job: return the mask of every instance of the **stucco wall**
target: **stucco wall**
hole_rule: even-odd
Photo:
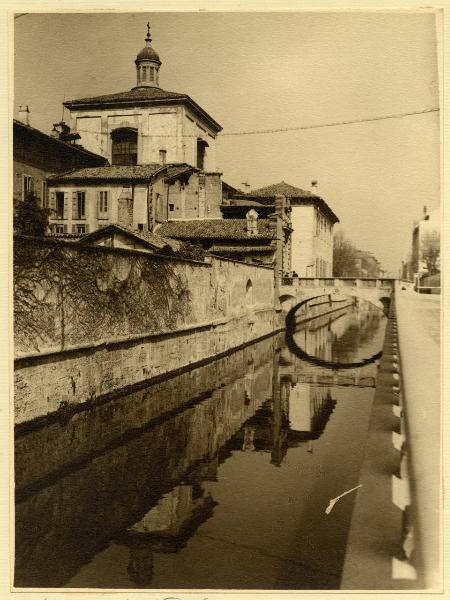
[[[166,162],[184,162],[196,166],[196,154],[197,138],[201,138],[208,142],[205,157],[205,170],[213,171],[216,169],[215,140],[208,126],[182,106],[167,106],[165,107],[137,107],[114,109],[109,108],[84,111],[71,111],[71,127],[80,134],[82,145],[87,149],[111,160],[111,132],[120,127],[132,127],[138,129],[138,164],[145,164],[153,162],[160,163],[159,150],[166,150]]]
[[[65,196],[65,210],[64,219],[58,219],[53,211],[49,224],[59,224],[66,225],[68,233],[75,233],[74,226],[78,224],[87,225],[86,232],[91,232],[110,223],[121,222],[119,223],[129,224],[119,217],[119,198],[133,198],[132,215],[132,223],[135,228],[140,224],[147,225],[147,184],[143,183],[135,185],[133,191],[132,187],[108,182],[97,185],[72,184],[49,186],[49,205],[52,210],[56,210],[56,192],[63,192]],[[82,190],[85,194],[85,219],[76,219],[77,214],[73,212],[73,193]],[[100,218],[98,211],[98,191],[108,191],[108,212]]]
[[[273,270],[266,268],[213,258],[209,264],[146,255],[125,250],[75,245],[67,242],[34,241],[17,237],[15,245],[15,337],[16,367],[16,422],[31,420],[54,411],[64,404],[81,403],[223,353],[281,328],[279,317],[274,310]],[[251,297],[246,291],[249,280],[252,285]]]
[[[331,232],[323,227],[317,230],[317,220],[319,216],[330,225],[330,221],[312,205],[296,206],[292,205],[292,225],[293,231],[291,239],[292,241],[292,270],[296,272],[300,277],[325,277],[332,276],[333,252],[333,237]],[[327,272],[319,272],[317,259],[322,260],[322,267]],[[326,262],[326,268],[323,266]]]

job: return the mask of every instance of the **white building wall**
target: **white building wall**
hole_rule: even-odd
[[[292,205],[292,211],[291,215],[293,232],[291,237],[292,243],[292,269],[301,277],[331,277],[333,265],[333,225],[327,217],[313,205]]]
[[[313,259],[313,242],[314,220],[314,206],[292,206],[291,221],[293,230],[291,238],[292,244],[292,269],[299,277],[310,277],[315,275],[314,267],[310,267],[315,263]]]

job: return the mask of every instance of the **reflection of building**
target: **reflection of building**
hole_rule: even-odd
[[[201,524],[211,517],[214,507],[217,503],[212,498],[211,482],[216,481],[218,462],[217,458],[208,463],[203,463],[188,476],[182,484],[177,486],[162,496],[158,503],[147,512],[140,520],[130,527],[120,537],[120,542],[126,544],[130,550],[128,573],[131,580],[140,585],[147,584],[151,582],[153,576],[154,552],[176,552],[185,546],[187,541],[194,533]]]
[[[241,429],[227,445],[227,447],[244,451],[260,451],[271,452],[271,463],[276,466],[280,466],[289,448],[292,448],[319,438],[323,432],[337,401],[332,399],[329,387],[322,387],[309,384],[293,384],[290,376],[285,375],[280,377],[273,394],[273,398],[266,401],[244,425]]]

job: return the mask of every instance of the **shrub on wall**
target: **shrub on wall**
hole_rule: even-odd
[[[42,243],[32,238],[16,237],[14,247],[14,309],[16,350],[20,352],[56,347],[62,349],[72,345],[93,342],[109,337],[156,332],[175,328],[188,320],[191,309],[191,296],[187,282],[180,269],[176,269],[168,260],[157,260],[134,254],[129,256],[97,248],[74,248],[68,242],[55,241]]]

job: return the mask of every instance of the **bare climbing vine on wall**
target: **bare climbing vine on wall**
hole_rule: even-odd
[[[65,348],[72,345],[99,341],[108,338],[173,329],[189,320],[191,308],[191,297],[181,264],[147,255],[125,254],[95,247],[87,248],[68,242],[42,241],[18,235],[14,244],[14,309],[16,350],[20,352],[43,350],[50,347]]]

